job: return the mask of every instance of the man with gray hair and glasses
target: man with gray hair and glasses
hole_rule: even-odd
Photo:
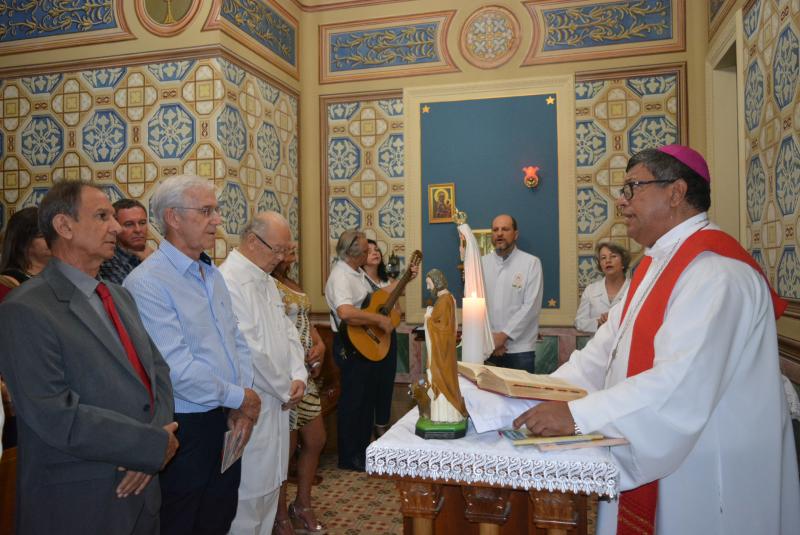
[[[305,353],[296,328],[285,312],[284,304],[274,280],[269,274],[283,259],[291,241],[290,225],[280,213],[267,211],[256,215],[241,231],[239,247],[230,252],[220,269],[228,286],[240,328],[251,349],[255,379],[254,387],[262,399],[261,412],[250,441],[244,451],[242,477],[238,495],[238,509],[230,531],[230,535],[249,534],[267,535],[272,532],[281,486],[287,475],[290,443],[289,409],[299,402],[305,391],[307,376],[305,365]]]
[[[205,251],[213,249],[217,227],[222,221],[212,182],[197,176],[181,175],[168,178],[158,185],[150,201],[152,211],[164,237],[158,249],[127,276],[124,284],[136,300],[144,325],[168,364],[175,393],[175,419],[180,424],[177,435],[182,448],[161,476],[162,493],[161,532],[171,534],[227,534],[236,512],[241,463],[237,462],[220,474],[224,435],[229,430],[242,437],[241,448],[246,444],[260,411],[261,397],[252,389],[254,378],[250,350],[239,328],[224,279]]]

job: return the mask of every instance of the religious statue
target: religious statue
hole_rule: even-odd
[[[463,277],[464,287],[462,306],[462,348],[461,361],[482,364],[494,349],[494,341],[492,335],[486,303],[486,294],[484,284],[480,248],[473,232],[467,222],[467,214],[458,210],[454,219],[459,235],[459,247],[461,259],[463,263]]]
[[[428,418],[422,413],[422,402],[420,416],[416,426],[416,434],[424,438],[450,439],[463,437],[466,433],[467,423],[467,411],[459,389],[457,368],[456,347],[457,324],[455,299],[448,289],[446,279],[439,269],[431,269],[426,276],[426,285],[435,300],[434,306],[427,308],[424,324],[428,357],[428,364],[426,372],[427,384],[427,397],[430,401]]]

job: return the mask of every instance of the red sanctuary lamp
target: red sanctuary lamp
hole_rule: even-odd
[[[532,189],[537,187],[539,184],[539,178],[538,174],[539,168],[538,166],[527,166],[522,169],[525,174],[523,180],[525,186]]]

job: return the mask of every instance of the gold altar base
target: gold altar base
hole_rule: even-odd
[[[587,513],[590,503],[594,504],[596,497],[578,494],[532,490],[528,491],[475,485],[457,484],[394,476],[384,476],[395,481],[401,502],[405,535],[443,535],[457,533],[461,535],[515,535],[524,534],[547,535],[588,535]]]

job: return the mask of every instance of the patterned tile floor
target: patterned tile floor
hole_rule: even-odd
[[[312,489],[312,495],[318,520],[326,526],[330,535],[383,535],[403,533],[403,520],[400,512],[397,492],[393,482],[375,477],[369,477],[363,473],[339,470],[336,465],[337,458],[335,453],[322,453],[318,473],[324,480]],[[594,535],[596,527],[597,500],[590,500],[588,515],[588,534]],[[288,491],[289,500],[293,499],[295,492],[294,484],[290,484]]]
[[[318,520],[328,528],[328,535],[344,535],[367,534],[372,535],[399,534],[403,532],[402,516],[399,511],[399,504],[394,483],[387,480],[370,477],[363,473],[339,470],[336,465],[336,454],[324,453],[321,458],[318,473],[324,480],[312,490],[313,501]],[[295,492],[294,485],[289,484],[288,492],[289,500],[293,499]]]

